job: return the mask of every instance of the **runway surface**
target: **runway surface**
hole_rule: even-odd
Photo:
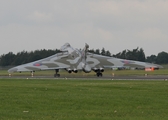
[[[83,79],[87,80],[85,79],[92,80],[166,80],[167,82],[168,78],[168,75],[150,75],[148,76],[105,76],[101,77],[93,76],[83,76],[79,77],[69,76],[68,77],[64,76],[60,77],[46,76],[32,76],[34,77],[30,76],[0,76],[0,79],[13,79],[11,78],[16,79]]]

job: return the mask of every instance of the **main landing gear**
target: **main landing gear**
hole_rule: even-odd
[[[55,69],[55,72],[54,77],[60,77],[60,74],[58,74],[59,70],[60,69]]]
[[[100,72],[98,72],[96,73],[97,77],[102,77],[104,75]]]

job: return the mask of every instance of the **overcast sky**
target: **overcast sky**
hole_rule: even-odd
[[[89,43],[90,49],[95,49],[99,48],[101,50],[104,46],[105,50],[109,50],[113,55],[126,49],[131,50],[138,47],[143,49],[147,56],[152,54],[157,55],[158,53],[163,51],[168,52],[168,0],[1,0],[0,9],[0,55],[6,54],[11,51],[14,53],[20,52],[24,50],[27,51],[33,51],[39,49],[59,49],[63,44],[68,42],[75,48],[84,48],[85,43]]]

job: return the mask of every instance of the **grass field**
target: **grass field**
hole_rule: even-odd
[[[14,79],[0,79],[0,120],[168,120],[168,81],[147,81],[143,80],[139,81],[103,80],[80,80],[38,79]]]

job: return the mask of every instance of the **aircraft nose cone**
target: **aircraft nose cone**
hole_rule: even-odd
[[[8,73],[12,73],[17,71],[19,69],[15,68],[12,68],[8,70]]]

